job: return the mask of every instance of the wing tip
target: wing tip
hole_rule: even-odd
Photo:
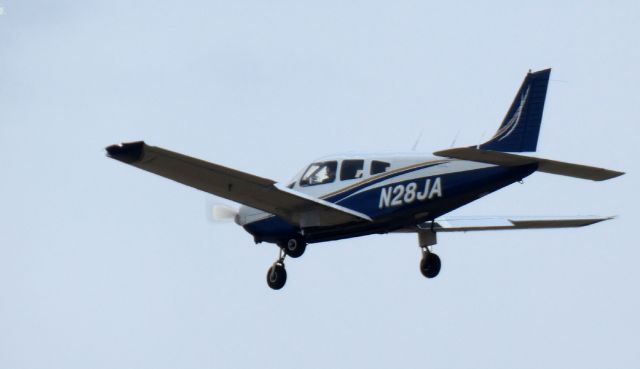
[[[105,148],[108,157],[127,163],[133,163],[138,161],[142,159],[145,142],[143,141],[134,141],[136,142],[131,142],[111,145]]]
[[[580,226],[582,227],[593,225],[604,221],[612,220],[616,218],[616,216],[604,216],[600,217],[594,217],[590,219],[585,219],[585,221],[583,225]]]
[[[611,170],[607,170],[606,176],[599,180],[601,180],[602,181],[612,179],[623,175],[627,173],[619,171]]]

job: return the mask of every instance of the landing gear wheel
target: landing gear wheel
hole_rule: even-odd
[[[420,270],[423,275],[427,278],[432,278],[436,277],[439,273],[441,268],[441,261],[438,255],[434,253],[429,252],[425,252],[422,259],[420,263]]]
[[[281,289],[285,285],[287,277],[287,273],[283,263],[275,262],[269,269],[266,277],[267,283],[271,289],[277,290]]]
[[[297,258],[303,255],[306,249],[306,242],[298,237],[288,239],[285,243],[284,241],[281,245],[287,255],[293,258]]]

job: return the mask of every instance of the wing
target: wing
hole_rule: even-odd
[[[436,219],[432,226],[431,222],[426,222],[418,225],[413,229],[406,229],[406,231],[415,232],[419,232],[422,230],[432,230],[437,233],[440,232],[457,232],[499,230],[538,229],[561,228],[570,228],[588,226],[606,220],[613,219],[613,217],[583,216],[575,217],[542,217],[538,218],[530,217],[453,217]]]
[[[505,166],[514,166],[532,164],[536,163],[539,171],[548,173],[598,181],[614,178],[624,174],[623,172],[615,171],[602,168],[570,163],[553,160],[494,151],[482,150],[474,148],[455,148],[434,152],[434,155],[479,162]]]
[[[204,161],[157,147],[146,145],[143,141],[110,146],[106,148],[107,156],[125,163],[198,189],[281,217],[293,224],[302,227],[328,226],[353,222],[372,221],[368,216],[338,205],[300,193],[279,185],[275,181]]]

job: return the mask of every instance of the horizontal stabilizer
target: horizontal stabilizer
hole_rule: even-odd
[[[457,148],[444,150],[435,152],[434,155],[458,159],[485,163],[503,166],[517,166],[533,164],[539,165],[537,171],[566,176],[597,181],[601,181],[617,177],[625,173],[602,168],[570,163],[540,158],[502,152],[482,150],[469,147],[466,148]]]
[[[474,231],[497,230],[538,229],[561,228],[570,228],[588,226],[606,220],[613,219],[613,217],[581,216],[583,217],[544,217],[540,218],[528,217],[457,217],[438,219],[437,218],[432,227],[431,221],[418,225],[418,229],[428,230],[433,229],[434,232],[461,232]]]

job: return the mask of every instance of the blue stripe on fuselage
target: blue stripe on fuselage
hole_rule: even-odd
[[[371,189],[337,202],[337,204],[368,215],[374,220],[396,216],[402,213],[410,213],[430,212],[436,203],[439,207],[448,202],[453,206],[455,202],[453,200],[461,196],[470,195],[475,199],[480,195],[494,191],[527,176],[535,170],[521,167],[516,168],[495,166],[491,167],[466,171],[432,175],[393,183],[386,186]],[[430,179],[432,185],[440,177],[442,197],[435,196],[421,201],[416,200],[410,203],[404,203],[399,206],[379,207],[383,189],[390,189],[400,185],[405,187],[411,183],[416,183],[418,193],[425,190],[425,182]],[[447,212],[461,206],[458,205],[447,210]]]
[[[388,174],[384,174],[364,182],[353,187],[346,191],[324,198],[323,199],[330,202],[337,203],[362,189],[392,178],[412,172],[424,169],[442,164],[448,161],[442,161],[435,163],[427,163],[423,165],[402,170]]]
[[[363,191],[352,196],[342,193],[326,199],[327,200],[370,216],[375,222],[363,222],[358,225],[327,227],[328,229],[304,230],[309,242],[319,242],[372,233],[384,233],[405,226],[411,226],[428,219],[433,219],[475,200],[482,196],[520,180],[534,172],[536,168],[536,164],[522,167],[503,167],[499,166],[428,176],[397,182],[384,186]],[[380,199],[383,189],[399,185],[406,186],[413,181],[423,191],[424,182],[430,178],[434,182],[437,177],[441,178],[442,196],[397,206],[380,207]],[[259,241],[276,242],[296,234],[299,229],[279,217],[273,216],[248,224],[243,227]],[[425,169],[425,165],[398,174],[403,174],[416,170]],[[419,214],[423,214],[421,220],[415,217]],[[349,192],[353,193],[358,192],[355,188]],[[367,187],[375,183],[368,181]],[[385,180],[396,175],[382,179]]]

